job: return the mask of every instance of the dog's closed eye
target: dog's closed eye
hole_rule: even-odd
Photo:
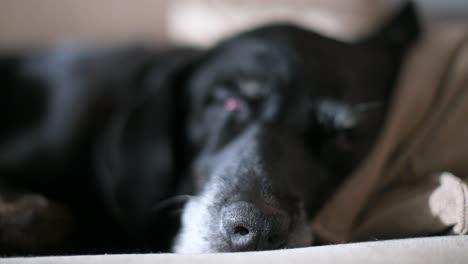
[[[218,95],[224,102],[224,109],[230,111],[237,110],[242,107],[243,103],[243,97],[248,101],[257,101],[267,96],[268,90],[266,86],[259,81],[255,80],[242,80],[237,84],[238,94],[240,95],[233,95],[228,93],[224,90],[219,90],[218,93],[225,93],[222,95]]]
[[[364,120],[369,112],[375,110],[379,109],[383,106],[383,102],[376,101],[361,103],[354,105],[347,104],[331,99],[324,99],[316,102],[312,106],[316,121],[322,126],[327,127],[336,131],[347,131],[355,127],[360,121]]]
[[[366,137],[366,127],[368,122],[372,117],[373,113],[379,112],[383,107],[383,103],[378,101],[373,101],[351,105],[337,100],[327,98],[314,101],[311,105],[313,127],[317,130],[314,131],[315,136],[315,140],[319,140],[317,144],[323,146],[331,143],[334,146],[343,151],[351,151],[354,145],[359,143],[362,139]]]
[[[267,96],[270,91],[270,87],[263,81],[257,79],[251,78],[242,78],[242,79],[223,81],[213,85],[213,90],[208,102],[213,102],[222,103],[225,107],[226,110],[234,110],[238,109],[243,101],[247,102],[253,102],[261,100]]]
[[[241,107],[243,103],[238,91],[237,91],[236,87],[233,82],[222,82],[217,84],[213,85],[213,89],[206,101],[207,105],[211,104],[221,106],[225,109],[223,110],[232,111],[237,110]]]
[[[319,124],[321,124],[327,127],[333,128],[337,130],[344,130],[349,129],[355,126],[358,121],[356,114],[353,109],[350,105],[339,102],[335,100],[327,99],[323,99],[325,100],[318,101],[314,107],[315,108],[316,118]]]

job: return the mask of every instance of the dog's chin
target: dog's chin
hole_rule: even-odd
[[[183,211],[182,218],[182,225],[181,230],[177,236],[173,248],[173,253],[192,254],[226,252],[233,252],[238,251],[233,249],[226,239],[220,223],[219,211],[215,205],[214,207],[209,194],[192,198],[186,205]],[[286,242],[280,249],[304,247],[311,246],[313,242],[312,232],[306,219],[304,210],[301,211],[298,216],[294,217]]]

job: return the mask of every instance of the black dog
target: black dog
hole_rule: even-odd
[[[416,37],[418,29],[413,7],[409,5],[379,32],[357,43],[343,43],[294,26],[279,25],[266,27],[239,35],[206,52],[185,49],[160,53],[138,48],[105,52],[72,48],[37,54],[4,58],[0,62],[2,93],[0,119],[0,250],[4,253],[49,253],[159,251],[167,250],[178,229],[178,217],[170,213],[189,199],[182,211],[182,226],[174,245],[175,252],[210,252],[260,250],[307,246],[313,243],[308,223],[329,195],[366,155],[383,124],[392,86],[404,51]]]
[[[174,248],[175,252],[190,253],[262,250],[299,247],[311,245],[312,233],[308,226],[312,218],[326,199],[367,154],[382,126],[401,59],[407,47],[417,37],[418,27],[413,7],[408,5],[382,29],[368,38],[353,44],[336,41],[296,27],[288,26],[270,26],[245,33],[226,41],[205,55],[192,71],[186,85],[190,105],[188,138],[197,151],[192,172],[196,180],[196,196],[190,199],[183,212],[183,223]]]

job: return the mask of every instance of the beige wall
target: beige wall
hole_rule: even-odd
[[[206,45],[211,44],[222,37],[247,28],[272,21],[289,21],[305,25],[333,36],[354,35],[354,32],[364,31],[379,20],[386,12],[387,0],[0,0],[0,48],[23,48],[48,46],[62,40],[78,40],[82,42],[101,43],[118,43],[132,41],[147,41],[153,43],[168,43],[168,38],[176,43]]]
[[[165,42],[165,18],[167,2],[163,0],[0,0],[0,48],[25,48],[46,46],[62,40],[68,39],[94,43],[118,43],[130,41],[147,41],[152,43]]]
[[[376,24],[387,12],[388,5],[405,0],[0,0],[0,49],[15,49],[48,46],[62,40],[78,40],[82,42],[118,44],[124,42],[147,42],[167,45],[169,39],[177,43],[210,45],[221,37],[246,28],[273,20],[291,20],[337,37],[343,36],[352,38],[356,32],[365,31]],[[468,17],[468,0],[416,0],[426,18],[440,17]]]

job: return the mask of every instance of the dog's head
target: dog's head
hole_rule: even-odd
[[[365,156],[383,124],[387,103],[403,52],[417,34],[417,24],[412,6],[408,6],[377,33],[357,43],[340,42],[294,26],[282,25],[264,27],[227,40],[209,52],[192,69],[186,86],[189,98],[188,133],[189,142],[197,154],[192,168],[195,179],[196,193],[188,202],[183,212],[182,228],[174,246],[175,252],[216,252],[262,250],[307,246],[312,244],[312,234],[308,224],[321,205],[343,179]]]

